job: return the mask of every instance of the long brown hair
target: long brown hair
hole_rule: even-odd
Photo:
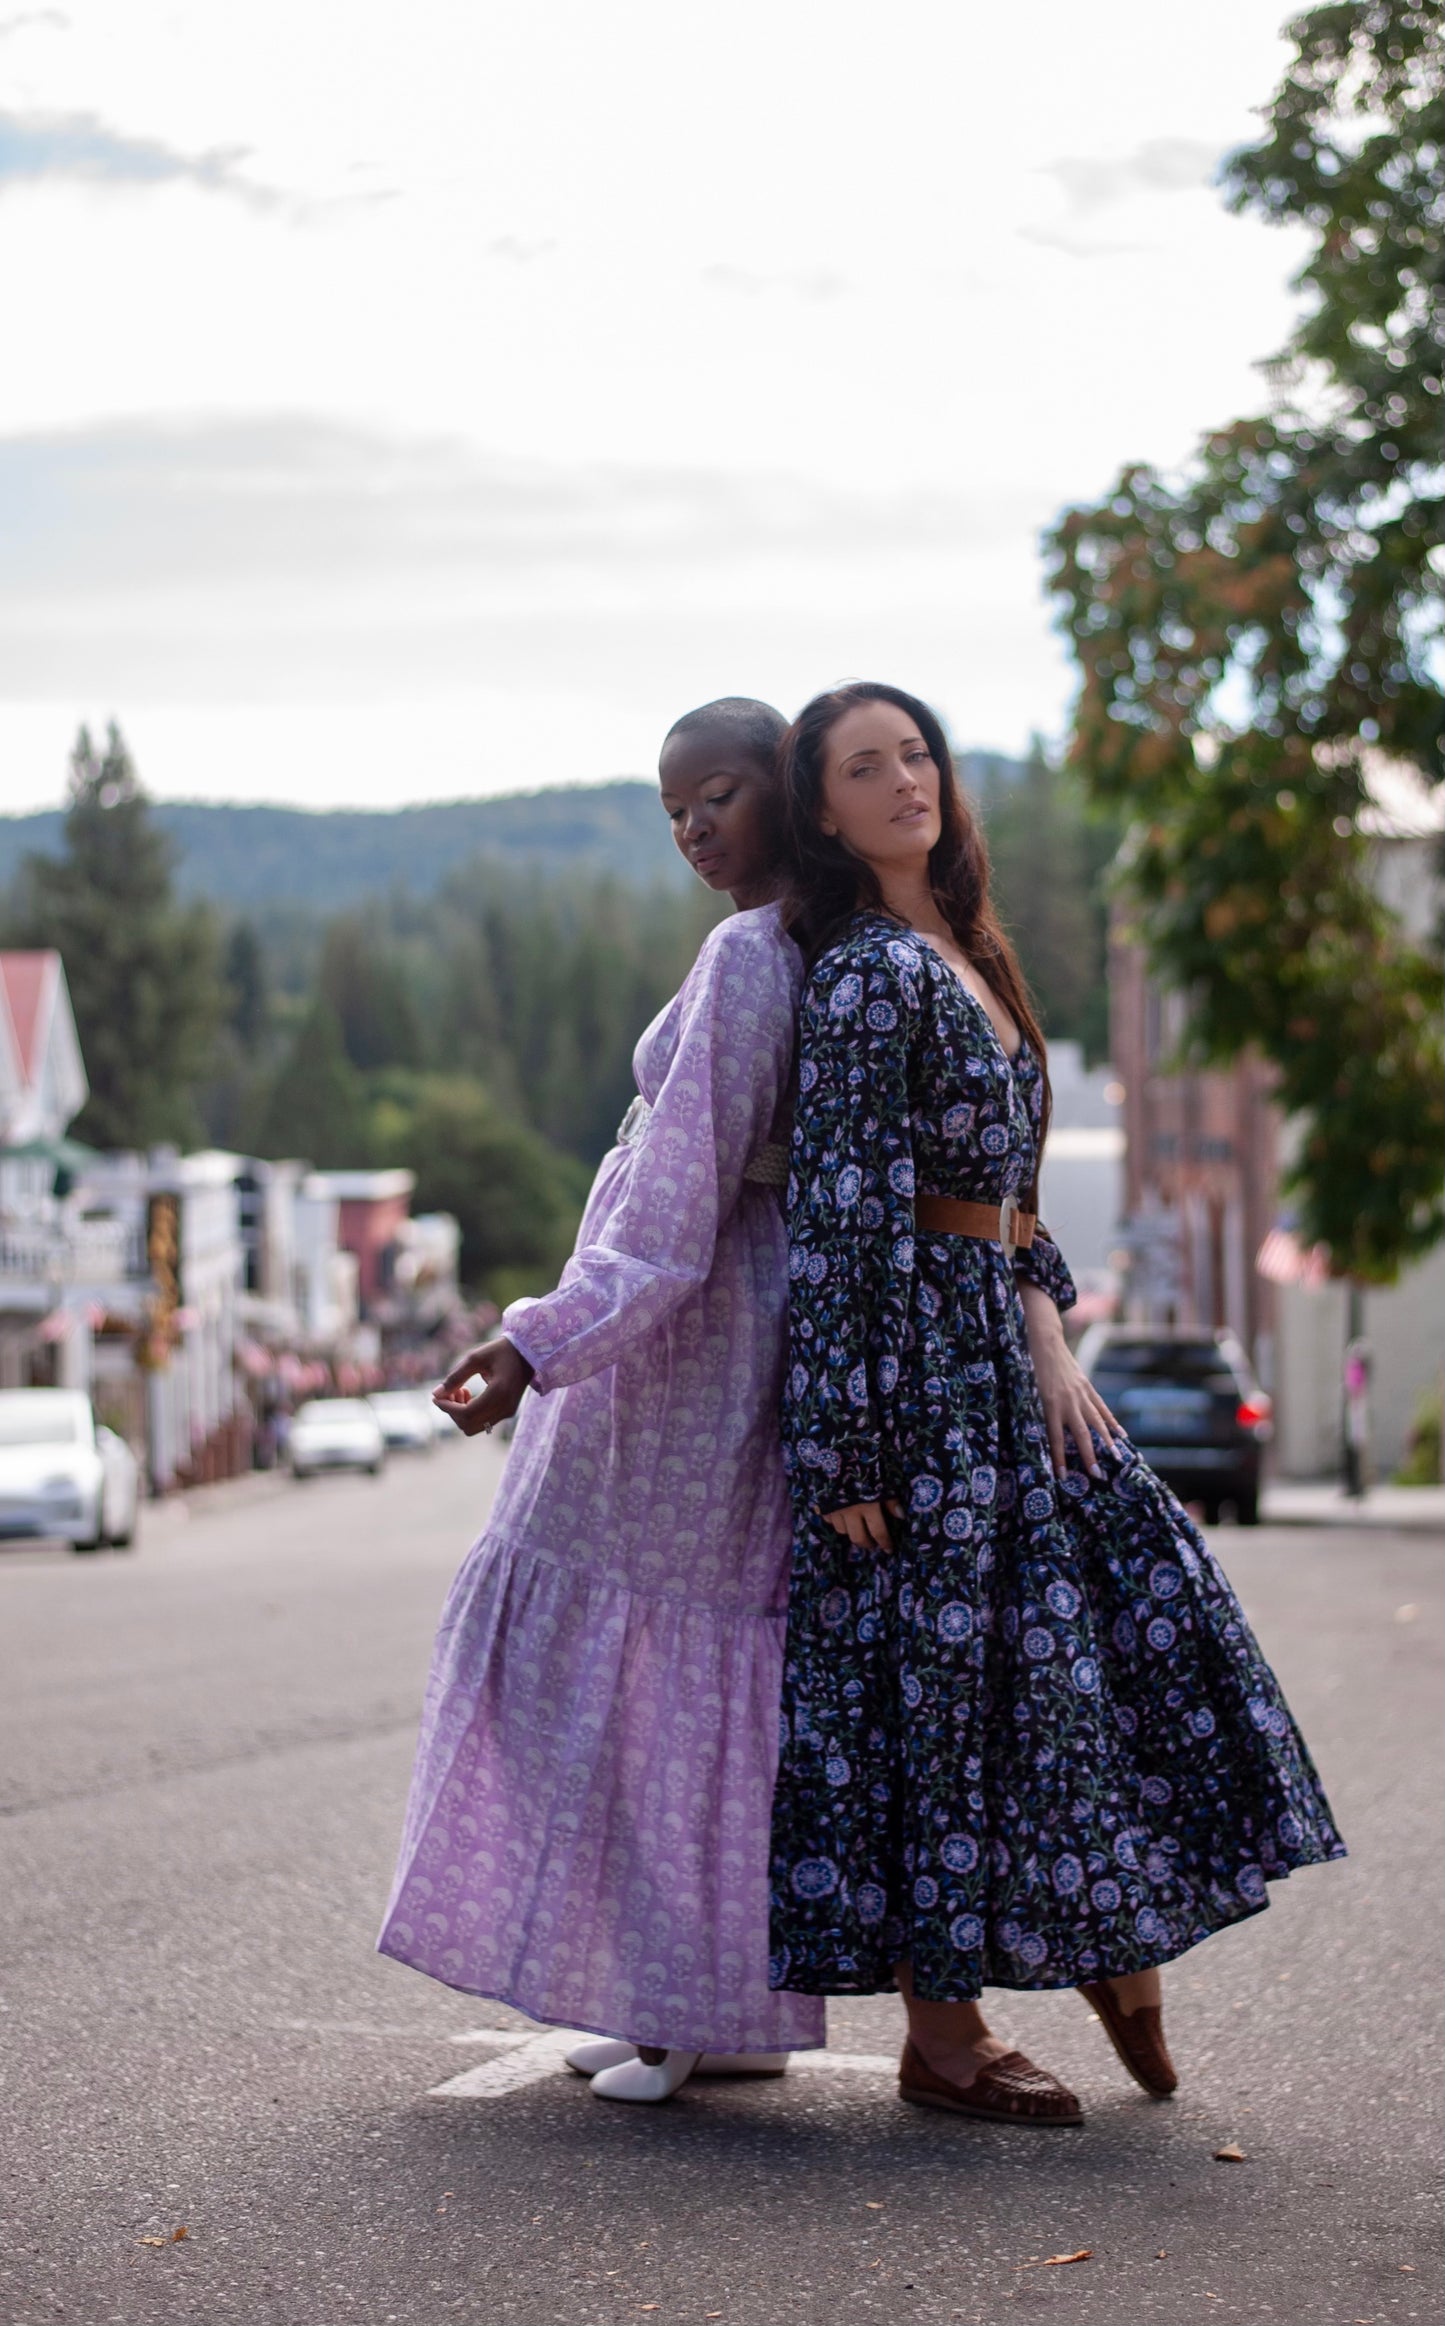
[[[1038,1152],[1041,1159],[1051,1106],[1045,1039],[1024,974],[991,900],[989,859],[984,836],[959,784],[947,740],[937,715],[921,700],[889,684],[854,681],[813,698],[791,724],[779,747],[789,858],[783,909],[787,925],[809,967],[843,936],[858,913],[870,910],[892,919],[875,872],[838,837],[825,835],[819,824],[827,737],[838,721],[852,709],[877,700],[891,704],[913,719],[938,770],[941,831],[927,861],[932,894],[961,951],[1006,1007],[1030,1045],[1043,1074],[1043,1106]]]

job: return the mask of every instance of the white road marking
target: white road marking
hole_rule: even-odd
[[[856,2054],[822,2050],[792,2054],[789,2072],[799,2071],[821,2073],[871,2074],[896,2075],[899,2063],[897,2054],[882,2055]]]
[[[321,2020],[290,2018],[266,2023],[278,2031],[381,2039],[436,2040],[439,2032],[435,2026],[419,2024],[396,2024],[340,2020]],[[525,2039],[522,2035],[513,2037],[510,2032],[482,2029],[463,2036],[450,2036],[447,2040],[465,2042],[486,2040],[500,2044]]]
[[[488,2044],[499,2050],[513,2049],[532,2041],[540,2031],[534,2028],[512,2029],[489,2028],[484,2026],[451,2034],[447,2040],[456,2045]]]
[[[567,2050],[586,2038],[571,2030],[548,2030],[538,2036],[512,2031],[478,2029],[474,2035],[453,2040],[486,2040],[506,2047],[502,2054],[433,2087],[429,2096],[451,2099],[497,2099],[553,2076],[563,2068]],[[854,2054],[823,2050],[793,2053],[788,2074],[896,2075],[898,2062],[895,2055]],[[759,2079],[704,2079],[699,2083],[727,2082],[750,2083]]]
[[[581,2040],[573,2030],[549,2030],[542,2034],[528,2037],[513,2048],[434,2087],[429,2096],[453,2099],[495,2099],[555,2074],[563,2068],[565,2053]]]

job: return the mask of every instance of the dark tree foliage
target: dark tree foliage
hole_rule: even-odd
[[[269,1025],[269,983],[264,952],[254,925],[242,920],[233,927],[225,946],[222,974],[226,1026],[244,1053],[254,1054],[261,1044]]]
[[[1017,948],[1048,1037],[1078,1040],[1091,1059],[1107,1056],[1108,1030],[1104,872],[1119,846],[1122,831],[1117,817],[1089,811],[1077,773],[1053,766],[1038,743],[1022,769],[1010,761],[982,771],[971,791],[983,818],[991,861],[993,890],[1003,922]]]
[[[387,1161],[409,1165],[418,1175],[412,1207],[418,1212],[441,1210],[454,1214],[461,1227],[461,1276],[467,1286],[505,1300],[521,1289],[540,1290],[554,1282],[570,1247],[586,1186],[587,1172],[527,1127],[499,1111],[482,1088],[466,1078],[418,1077],[409,1092],[395,1088],[382,1110],[380,1149]]]
[[[423,1062],[424,1048],[421,1028],[404,967],[378,927],[375,914],[340,915],[329,924],[321,959],[318,989],[337,1017],[347,1057],[362,1071],[387,1066],[417,1067]]]
[[[146,1148],[159,1142],[187,1143],[197,1134],[196,1092],[208,1072],[210,1047],[221,1011],[215,926],[208,906],[178,904],[173,895],[171,845],[156,826],[120,731],[112,724],[102,753],[82,727],[72,756],[62,855],[27,859],[11,923],[16,943],[58,949],[63,959],[91,1093],[74,1127],[75,1136],[103,1148]]]
[[[1275,377],[1299,402],[1212,434],[1181,481],[1134,466],[1100,507],[1070,511],[1048,540],[1051,573],[1084,674],[1070,755],[1092,794],[1132,820],[1126,871],[1141,934],[1161,975],[1190,995],[1194,1054],[1223,1062],[1255,1043],[1277,1066],[1281,1104],[1306,1120],[1293,1180],[1306,1237],[1328,1243],[1338,1272],[1385,1282],[1442,1233],[1440,971],[1376,898],[1360,825],[1373,752],[1441,781],[1442,703],[1430,663],[1440,635],[1441,581],[1430,555],[1440,542],[1442,246],[1445,242],[1445,16],[1415,0],[1346,0],[1299,17],[1290,29],[1298,53],[1268,113],[1268,138],[1230,163],[1225,182],[1235,205],[1312,227],[1317,245],[1298,279],[1308,304]]]
[[[604,1154],[633,1092],[631,1057],[639,1033],[683,982],[706,931],[728,907],[705,892],[632,887],[606,874],[555,878],[510,876],[484,863],[456,875],[429,906],[430,942],[412,952],[420,1006],[431,1035],[434,1056],[479,1078],[507,1110],[519,1114],[560,1148],[590,1163]]]
[[[346,1055],[339,1022],[329,1003],[318,994],[304,1016],[264,1104],[254,1145],[262,1157],[303,1159],[318,1168],[357,1168],[372,1162],[365,1085]]]

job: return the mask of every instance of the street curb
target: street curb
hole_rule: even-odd
[[[1435,1533],[1445,1539],[1445,1488],[1381,1488],[1358,1500],[1347,1499],[1336,1486],[1281,1485],[1265,1488],[1261,1501],[1260,1522],[1263,1526],[1344,1528],[1356,1531]]]

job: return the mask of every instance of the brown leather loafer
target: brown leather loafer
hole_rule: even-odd
[[[1144,2006],[1126,2013],[1105,1981],[1081,1986],[1078,1991],[1097,2013],[1122,2063],[1139,2086],[1154,2099],[1167,2099],[1175,2090],[1179,2080],[1163,2035],[1161,2006]]]
[[[900,2097],[906,2101],[989,2121],[1052,2126],[1077,2125],[1084,2120],[1077,2096],[1016,2050],[984,2065],[970,2084],[961,2087],[931,2069],[910,2039],[905,2044],[899,2071]]]

